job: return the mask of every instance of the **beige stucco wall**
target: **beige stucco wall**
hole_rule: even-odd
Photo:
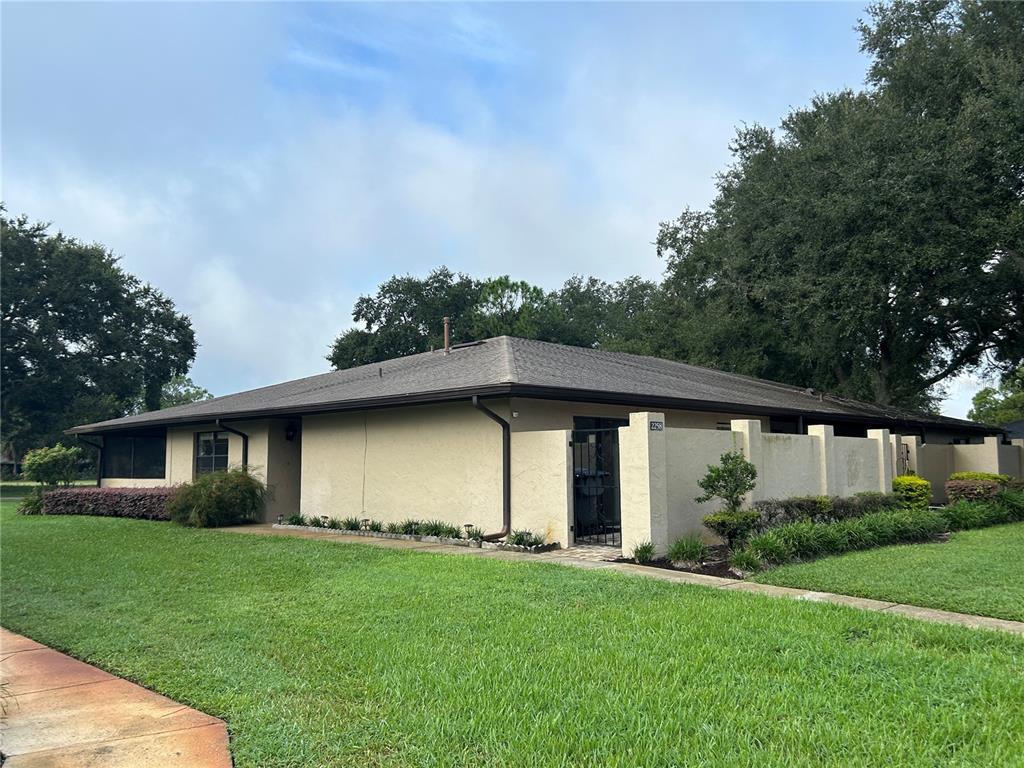
[[[304,417],[301,457],[301,508],[303,515],[353,516],[368,517],[386,522],[411,518],[444,520],[459,525],[470,523],[491,532],[501,525],[501,427],[467,403],[454,404],[371,411],[360,414],[341,414]]]
[[[910,467],[917,475],[931,482],[933,503],[941,503],[946,501],[944,485],[953,472],[972,471],[1005,474],[1020,478],[1024,476],[1024,441],[1013,441],[1011,445],[1002,445],[998,437],[986,437],[982,444],[968,444],[922,443],[918,436],[904,436],[902,441],[909,447]]]
[[[514,529],[528,529],[544,536],[546,541],[570,545],[572,541],[570,527],[573,523],[571,431],[566,430],[514,432],[511,438],[512,471],[511,476],[511,495],[512,521]]]
[[[699,504],[695,500],[702,492],[697,483],[706,473],[708,465],[717,464],[722,454],[741,447],[740,435],[731,431],[713,431],[705,429],[666,428],[668,513],[667,533],[669,543],[688,533],[698,532],[709,542],[715,542],[715,536],[702,527],[701,519],[715,510],[713,504]]]
[[[820,472],[822,459],[821,452],[821,441],[810,435],[776,434],[761,434],[762,446],[762,457],[758,467],[757,498],[786,498],[810,493],[815,494],[821,492]]]
[[[806,436],[762,434],[759,420],[733,420],[730,432],[701,429],[651,429],[651,423],[664,420],[660,413],[631,414],[629,427],[619,428],[620,446],[623,551],[628,553],[637,542],[651,540],[657,553],[664,553],[673,540],[685,534],[698,534],[710,541],[715,537],[702,526],[702,517],[719,509],[717,503],[697,504],[694,499],[702,493],[698,483],[710,465],[717,464],[723,452],[739,449],[758,470],[757,486],[747,497],[747,504],[760,499],[824,494],[849,496],[859,492],[888,490],[891,483],[892,443],[888,430],[873,430],[864,438],[835,437],[831,426],[813,425]]]
[[[890,490],[883,487],[878,473],[877,450],[875,443],[864,438],[834,437],[834,480],[830,479],[830,495],[847,497],[863,491],[873,491]]]
[[[142,488],[163,487],[168,484],[166,478],[149,478],[145,479],[117,478],[101,478],[101,487],[118,488]]]

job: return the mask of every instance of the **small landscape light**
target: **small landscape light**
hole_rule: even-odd
[[[370,524],[370,518],[361,518],[361,530],[369,530]]]
[[[283,514],[278,514],[277,517],[277,524],[280,525],[283,523]]]
[[[321,517],[324,527],[328,527],[329,523],[329,516],[327,515],[322,515]]]

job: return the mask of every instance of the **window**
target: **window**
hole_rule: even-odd
[[[228,466],[228,438],[226,432],[206,432],[197,434],[196,441],[196,462],[195,471],[197,475],[226,470]]]
[[[102,478],[152,479],[165,478],[166,438],[165,434],[151,435],[108,436],[104,438],[102,461]]]

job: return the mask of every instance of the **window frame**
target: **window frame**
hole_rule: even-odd
[[[230,453],[230,444],[229,433],[225,430],[203,430],[194,433],[193,461],[193,478],[219,471],[227,471]],[[207,456],[200,456],[200,445],[205,435],[211,435],[215,451]],[[211,466],[207,468],[200,468],[200,459],[211,459]],[[217,443],[222,440],[224,444],[224,453],[219,455],[216,451]],[[217,459],[223,457],[223,467],[217,467]]]
[[[163,433],[140,433],[116,434],[105,437],[101,457],[100,480],[110,479],[149,480],[167,480],[167,434]],[[158,475],[154,472],[140,472],[136,466],[136,440],[158,440],[160,445],[163,459]],[[128,443],[127,461],[128,469],[127,473],[112,474],[108,469],[111,448],[107,440],[122,440]]]

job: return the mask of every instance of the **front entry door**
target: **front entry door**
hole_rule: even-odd
[[[572,436],[574,489],[574,540],[576,544],[621,545],[621,522],[619,492],[619,470],[618,427],[628,425],[628,419],[575,417]]]

